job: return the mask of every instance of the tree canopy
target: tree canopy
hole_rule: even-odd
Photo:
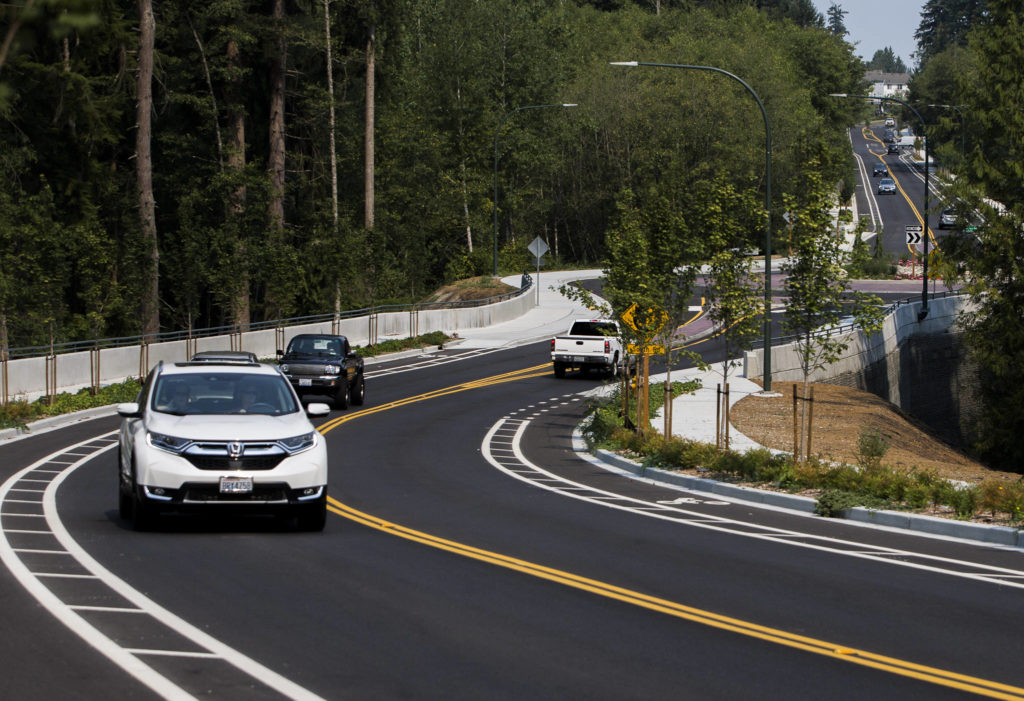
[[[607,232],[620,221],[621,191],[630,191],[652,250],[682,260],[705,246],[694,194],[712,176],[736,193],[764,192],[764,134],[758,106],[734,81],[697,71],[610,67],[617,60],[714,65],[742,77],[763,100],[773,129],[772,196],[777,203],[807,167],[801,153],[811,143],[827,155],[815,167],[828,183],[848,174],[846,127],[856,107],[826,98],[829,93],[862,90],[863,67],[849,43],[828,31],[809,0],[674,2],[546,2],[542,0],[356,0],[277,4],[244,0],[209,3],[164,0],[153,4],[155,25],[151,152],[161,329],[174,330],[420,299],[451,278],[490,273],[495,232],[502,272],[520,273],[528,241],[542,235],[560,263],[601,264],[608,258]],[[2,63],[0,221],[5,222],[0,278],[0,317],[13,347],[59,341],[139,334],[146,318],[141,303],[154,253],[144,238],[135,178],[139,9],[131,0],[50,0],[22,19]],[[371,56],[375,67],[374,221],[364,222],[366,79]],[[494,135],[503,118],[517,107],[568,103],[579,108],[522,111]],[[747,246],[759,247],[761,225],[742,220]],[[6,6],[5,18],[18,17],[22,6]],[[332,42],[328,64],[324,8]],[[332,171],[337,179],[337,216],[333,202]]]

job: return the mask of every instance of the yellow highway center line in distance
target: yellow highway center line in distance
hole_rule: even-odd
[[[919,223],[924,227],[924,220],[917,207],[912,201],[901,185],[900,181],[886,163],[887,171],[906,201],[910,207],[912,212]],[[938,243],[933,231],[929,226],[927,233],[930,240],[936,248]],[[871,134],[870,138],[884,145],[882,141],[865,127],[865,130]],[[884,163],[882,154],[878,154],[871,151],[872,155],[877,156]],[[868,137],[865,133],[865,138],[867,141]],[[911,250],[909,244],[907,250]]]
[[[566,586],[689,621],[768,642],[942,686],[965,691],[990,698],[1024,701],[1024,688],[1017,687],[936,668],[796,634],[692,607],[541,565],[442,538],[386,521],[355,509],[332,497],[328,497],[328,510],[352,521],[389,534],[455,554],[509,569]],[[445,395],[543,375],[549,373],[550,363],[539,365],[453,386],[339,417],[317,428],[323,434],[347,421],[369,414]]]

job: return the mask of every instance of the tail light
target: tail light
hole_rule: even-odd
[[[551,351],[553,352],[555,348],[555,340],[556,339],[552,338],[550,343],[551,347]]]
[[[609,354],[610,350],[610,341],[605,339],[604,344],[604,352]]]

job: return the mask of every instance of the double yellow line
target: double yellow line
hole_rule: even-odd
[[[886,163],[887,171],[907,203],[918,222],[924,227],[924,221],[922,216],[918,209],[903,188],[899,180]],[[870,130],[864,127],[864,136],[866,140],[873,140],[883,145],[885,144]],[[928,226],[927,235],[935,248],[939,245],[934,234],[930,227]],[[881,155],[871,151],[872,155],[876,155],[884,164],[885,162]],[[908,251],[914,252],[908,243]]]
[[[328,496],[328,510],[362,525],[411,541],[607,598],[685,620],[791,648],[990,698],[1024,701],[1024,689],[890,657],[725,616],[570,573],[443,538],[387,521],[358,510]],[[550,362],[432,391],[338,417],[317,428],[323,434],[342,424],[356,418],[447,395],[549,374],[551,370]]]
[[[543,364],[467,382],[390,402],[364,410],[349,412],[328,421],[318,427],[318,431],[324,434],[342,424],[357,418],[448,395],[528,378],[543,376],[551,372],[551,362]]]
[[[699,624],[842,661],[996,699],[1024,699],[1024,689],[940,669],[796,634],[699,609],[534,563],[452,541],[386,521],[360,511],[330,498],[332,511],[360,524],[415,542],[490,564],[502,567],[569,587]]]

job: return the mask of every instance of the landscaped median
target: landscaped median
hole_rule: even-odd
[[[987,481],[976,485],[960,484],[937,476],[932,470],[897,470],[883,465],[884,447],[874,435],[862,435],[862,455],[858,465],[831,463],[815,457],[796,463],[791,455],[760,448],[742,453],[718,449],[714,445],[680,438],[667,438],[652,428],[643,435],[628,428],[621,414],[621,398],[617,388],[594,400],[588,415],[573,435],[577,450],[590,450],[605,463],[637,476],[696,491],[808,513],[1024,548],[1024,484]],[[663,389],[651,387],[652,415],[663,400]]]

